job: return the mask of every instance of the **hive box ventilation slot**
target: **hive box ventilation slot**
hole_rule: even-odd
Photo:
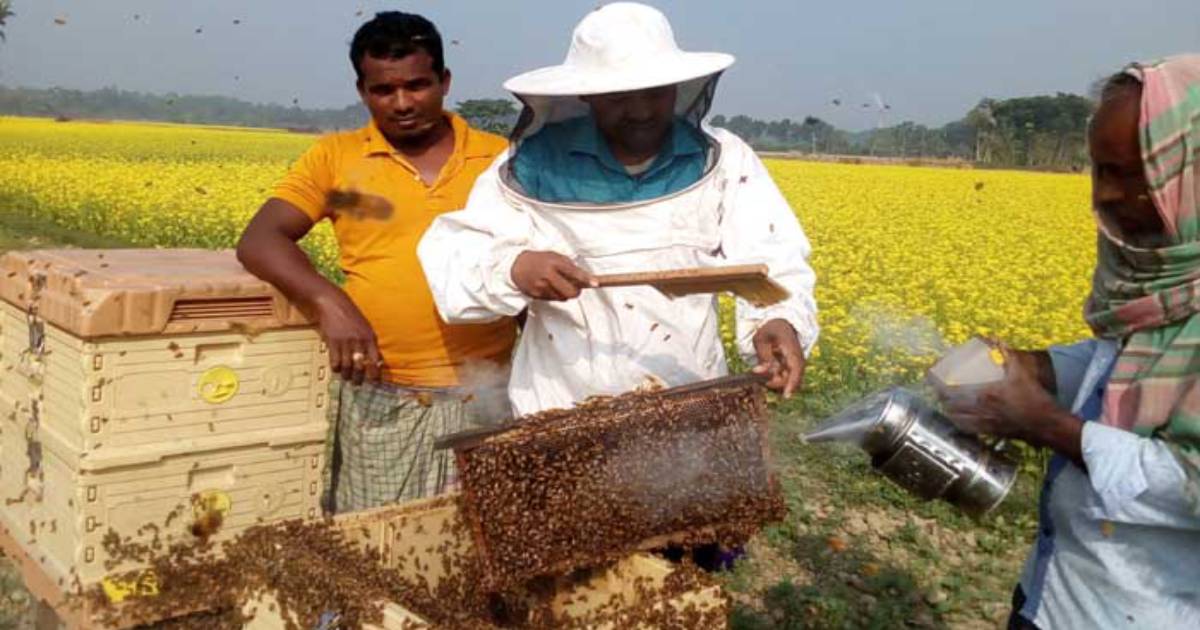
[[[270,297],[248,297],[244,298],[196,299],[185,299],[176,301],[168,321],[175,322],[202,320],[219,320],[269,318],[273,316],[273,304]]]

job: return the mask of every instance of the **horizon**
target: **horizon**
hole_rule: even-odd
[[[732,11],[728,5],[667,0],[653,3],[667,15],[684,50],[728,50],[739,60],[723,78],[711,113],[768,120],[819,118],[853,132],[910,121],[936,128],[958,119],[983,99],[1072,93],[1087,95],[1090,85],[1132,60],[1181,52],[1200,43],[1200,3],[1186,0],[1159,0],[1160,9],[1149,13],[1112,0],[1015,1],[1003,6],[963,7],[963,3],[940,0],[904,6],[876,2],[867,8],[766,0]],[[340,109],[358,102],[346,53],[354,29],[378,10],[398,7],[379,0],[343,4],[321,3],[301,12],[281,0],[265,0],[248,7],[230,0],[164,8],[154,0],[110,0],[102,5],[84,0],[15,1],[0,52],[0,85],[43,89],[55,86],[89,92],[107,87],[157,95],[222,96],[260,105],[299,106],[304,109]],[[447,106],[473,98],[512,98],[499,84],[515,73],[560,62],[575,22],[597,3],[526,0],[507,4],[419,1],[402,7],[430,18],[443,34],[448,67],[455,73]],[[527,14],[533,10],[541,20],[537,28],[529,28]],[[496,37],[496,31],[521,37]]]
[[[86,94],[95,93],[110,89],[155,98],[226,98],[246,105],[262,107],[275,107],[295,110],[302,113],[327,112],[339,112],[355,107],[363,107],[361,102],[357,101],[341,106],[334,106],[318,108],[281,103],[270,103],[249,101],[233,96],[221,94],[191,94],[171,92],[158,93],[127,90],[117,86],[105,86],[89,90],[83,90],[61,86],[53,86],[46,88],[37,88],[28,86],[8,85],[0,80],[0,87],[15,90],[52,90],[56,89],[73,90]],[[958,117],[930,125],[919,123],[930,129],[938,129],[952,123],[961,121],[970,110],[961,113]],[[856,135],[872,132],[880,127],[868,127],[860,129],[849,129],[835,125],[832,126],[840,131]],[[739,112],[711,111],[707,119],[722,116],[727,120],[743,114]],[[1023,96],[995,97],[998,101],[1014,98],[1052,97],[1056,94],[1032,94]],[[448,98],[446,105],[447,110],[456,110],[463,101]],[[154,119],[130,118],[113,120],[128,120],[128,122],[171,122]],[[914,121],[898,118],[888,123],[890,127]],[[504,98],[519,108],[520,102],[508,95],[490,98]],[[0,113],[0,117],[7,116],[53,118],[50,114],[43,116],[26,116]],[[764,122],[782,121],[783,118],[774,119],[750,117]],[[206,123],[179,123],[179,124],[216,125],[220,126],[228,123]],[[793,123],[802,123],[806,115],[790,119]],[[827,123],[831,123],[827,119],[814,116]],[[1078,95],[1092,98],[1085,92]]]

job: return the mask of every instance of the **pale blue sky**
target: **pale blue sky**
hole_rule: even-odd
[[[960,116],[981,98],[1085,90],[1091,82],[1130,60],[1200,48],[1200,0],[836,0],[817,2],[774,0],[660,0],[652,3],[669,15],[681,44],[688,49],[735,53],[739,61],[724,77],[714,112],[773,118],[818,115],[853,130],[875,125],[875,114],[860,107],[878,93],[892,106],[888,123],[906,119],[937,125]],[[562,60],[573,26],[597,0],[416,0],[409,2],[342,0],[205,0],[14,0],[16,16],[10,20],[7,43],[0,43],[0,84],[94,88],[110,85],[141,91],[222,94],[259,102],[289,103],[296,97],[303,106],[342,106],[356,99],[346,51],[354,28],[377,10],[396,9],[423,13],[439,26],[447,43],[447,62],[456,75],[451,100],[502,95],[500,83],[511,74]]]

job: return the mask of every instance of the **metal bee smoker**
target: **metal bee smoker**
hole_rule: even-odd
[[[856,443],[871,456],[872,466],[895,483],[925,500],[939,498],[953,504],[972,517],[980,518],[989,513],[1003,501],[1016,481],[1017,465],[1000,451],[999,447],[986,444],[977,437],[958,431],[949,420],[912,391],[902,388],[891,388],[869,396],[841,412],[805,436],[807,443],[840,441]]]

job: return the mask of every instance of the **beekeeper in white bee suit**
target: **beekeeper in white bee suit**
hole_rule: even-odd
[[[594,288],[596,274],[766,263],[771,277],[790,291],[791,298],[763,309],[737,301],[738,350],[770,377],[767,385],[789,396],[801,386],[806,357],[818,337],[813,272],[806,260],[811,248],[797,218],[752,149],[729,131],[703,126],[720,74],[734,62],[729,54],[680,51],[665,15],[646,5],[618,1],[591,12],[577,25],[564,63],[518,75],[504,84],[524,105],[508,152],[477,180],[465,209],[437,217],[417,249],[440,314],[447,323],[485,322],[529,310],[515,354],[508,394],[516,415],[569,407],[589,396],[619,394],[651,383],[671,387],[727,374],[727,367],[718,327],[717,298],[710,294],[670,298],[650,287]]]

